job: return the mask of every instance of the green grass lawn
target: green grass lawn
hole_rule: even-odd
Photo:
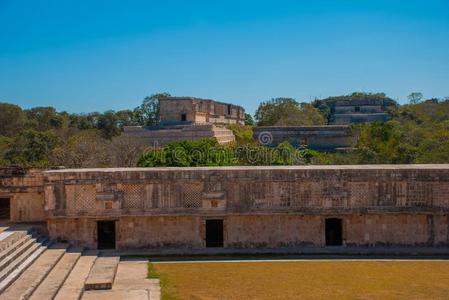
[[[161,277],[161,283],[163,299],[310,299],[449,299],[449,261],[278,261],[274,262],[231,262],[167,263],[161,262],[149,264],[149,277]]]

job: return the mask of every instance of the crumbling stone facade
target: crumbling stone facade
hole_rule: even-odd
[[[186,140],[196,140],[206,138],[215,138],[221,144],[226,144],[235,141],[235,137],[231,130],[227,129],[224,125],[233,124],[237,124],[244,125],[245,117],[245,112],[243,108],[236,105],[219,102],[213,100],[190,97],[160,97],[159,100],[160,107],[159,111],[160,123],[154,126],[124,126],[124,135],[143,140],[149,146],[162,146],[172,142]]]
[[[353,100],[340,100],[335,102],[331,104],[331,111],[330,124],[339,125],[370,122],[379,121],[384,122],[389,120],[390,116],[385,107],[382,100],[378,99],[355,99]]]
[[[340,149],[351,147],[356,139],[350,127],[346,125],[330,125],[328,126],[261,126],[253,128],[253,138],[264,145],[269,146],[275,146],[287,140],[293,147],[303,148],[325,151],[334,151]]]
[[[88,169],[33,171],[25,175],[1,178],[1,194],[12,196],[12,221],[46,220],[50,238],[69,241],[73,244],[93,248],[99,247],[99,222],[111,222],[114,227],[114,244],[117,249],[203,249],[211,242],[208,236],[217,234],[219,247],[227,249],[294,249],[298,247],[323,247],[337,245],[344,247],[371,246],[411,246],[432,247],[449,246],[449,165],[374,165],[370,166],[306,166],[282,167],[168,168]]]
[[[46,221],[47,214],[44,208],[44,176],[41,170],[26,170],[22,168],[12,167],[10,168],[0,168],[0,198],[7,200],[8,204],[9,219],[14,222],[37,222]]]
[[[197,140],[207,138],[215,138],[219,144],[226,144],[235,141],[235,137],[231,130],[223,127],[210,124],[204,124],[200,125],[174,126],[154,128],[148,128],[140,126],[124,126],[124,135],[135,139],[139,139],[148,145],[154,147],[163,146],[171,142],[188,140],[187,141]]]
[[[245,117],[245,110],[240,106],[220,102],[208,99],[204,99],[191,97],[159,97],[160,109],[160,121],[162,125],[196,124],[239,124],[244,125]]]

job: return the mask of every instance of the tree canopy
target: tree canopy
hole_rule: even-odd
[[[274,98],[260,104],[255,114],[255,118],[258,126],[289,126],[312,125],[324,125],[326,121],[322,114],[310,104],[304,103],[298,103],[294,98]]]
[[[58,111],[52,107],[39,107],[24,109],[14,104],[0,103],[0,166],[17,165],[28,167],[47,167],[54,166],[77,167],[110,167],[143,166],[159,166],[258,165],[323,164],[376,164],[449,163],[449,98],[439,99],[434,98],[425,100],[419,95],[412,98],[417,100],[405,105],[399,105],[382,93],[354,93],[347,96],[330,97],[322,100],[317,99],[310,104],[300,103],[291,98],[277,98],[261,103],[256,113],[257,125],[321,125],[326,123],[326,114],[330,112],[332,104],[339,99],[367,99],[371,97],[382,100],[391,115],[391,120],[381,123],[377,122],[354,125],[352,127],[358,138],[352,147],[343,152],[330,153],[295,149],[287,143],[283,143],[274,148],[258,145],[252,135],[252,126],[229,125],[236,138],[235,143],[226,146],[218,145],[216,141],[179,142],[160,149],[148,149],[144,141],[121,135],[123,125],[149,125],[158,120],[158,109],[157,100],[162,94],[158,94],[148,97],[135,109],[77,114]],[[206,154],[213,150],[216,156]]]

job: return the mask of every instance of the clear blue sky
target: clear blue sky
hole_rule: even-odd
[[[162,1],[134,1],[0,0],[0,101],[15,103],[25,107],[52,105],[59,110],[78,112],[113,110],[132,108],[140,104],[143,97],[158,92],[168,92],[174,95],[204,97],[241,104],[252,114],[260,101],[281,96],[293,97],[302,101],[309,101],[315,97],[345,94],[355,91],[382,92],[403,102],[411,91],[421,91],[425,97],[449,97],[449,0],[376,0],[242,1]]]

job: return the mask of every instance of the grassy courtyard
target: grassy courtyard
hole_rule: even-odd
[[[321,299],[449,299],[449,261],[279,261],[273,262],[212,262],[154,263],[149,265],[149,272],[151,277],[160,276],[163,295],[162,299]]]

